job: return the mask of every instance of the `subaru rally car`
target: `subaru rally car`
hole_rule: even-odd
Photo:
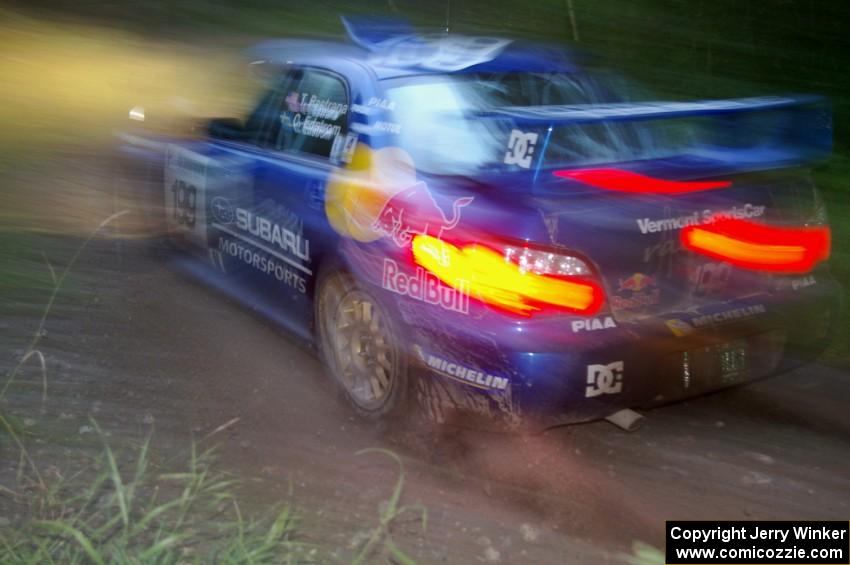
[[[828,272],[829,234],[824,209],[806,168],[831,152],[831,113],[825,101],[812,95],[695,102],[634,102],[620,79],[582,64],[583,58],[559,48],[497,38],[417,34],[402,26],[344,19],[351,43],[272,40],[253,49],[258,64],[270,70],[267,90],[246,120],[212,119],[205,136],[185,138],[124,136],[123,158],[157,173],[152,196],[164,214],[170,239],[193,257],[190,269],[203,280],[259,310],[314,347],[357,413],[372,418],[397,417],[416,403],[436,421],[475,416],[513,428],[537,428],[610,416],[620,410],[674,401],[765,377],[804,363],[822,351],[836,312],[837,285]]]

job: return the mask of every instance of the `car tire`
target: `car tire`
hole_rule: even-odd
[[[409,394],[408,362],[400,332],[389,308],[350,274],[342,270],[334,270],[320,277],[316,292],[316,331],[320,358],[339,387],[347,401],[361,417],[371,420],[384,420],[397,419],[405,415]]]

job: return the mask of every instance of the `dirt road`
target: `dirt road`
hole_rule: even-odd
[[[302,515],[302,536],[326,547],[323,560],[348,560],[364,534],[378,522],[378,505],[389,497],[399,471],[391,460],[379,454],[355,456],[360,449],[382,446],[400,455],[407,475],[402,503],[425,505],[429,517],[424,532],[415,513],[405,514],[394,525],[395,542],[421,562],[585,563],[634,562],[633,541],[661,547],[666,519],[847,519],[850,514],[850,413],[848,372],[816,364],[754,385],[646,413],[646,425],[630,435],[604,422],[556,429],[531,438],[464,430],[444,430],[441,439],[367,426],[355,420],[335,396],[315,357],[292,343],[276,327],[181,273],[178,259],[151,254],[143,243],[97,240],[84,252],[47,324],[40,348],[47,358],[48,393],[43,405],[40,373],[34,363],[25,370],[4,401],[5,408],[39,431],[32,440],[37,458],[61,468],[90,437],[89,415],[117,440],[130,444],[155,427],[155,448],[164,453],[185,450],[191,441],[238,417],[238,421],[216,436],[222,466],[245,478],[262,478],[252,489],[257,503],[292,496]],[[26,185],[33,214],[28,221],[68,223],[69,208],[56,202],[76,202],[84,193],[95,209],[108,207],[89,181],[100,173],[64,167],[57,178],[37,167],[3,176],[4,195]],[[0,361],[4,370],[15,362],[35,327],[45,292],[6,289],[0,303]],[[59,270],[80,242],[78,236],[26,234],[13,236],[22,247],[20,262],[39,263],[42,250]],[[10,480],[17,462],[11,447],[0,445],[0,482]]]

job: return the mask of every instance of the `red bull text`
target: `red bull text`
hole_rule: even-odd
[[[445,285],[434,275],[426,271],[421,267],[416,268],[415,274],[409,275],[401,271],[398,265],[394,260],[385,258],[383,265],[382,285],[384,289],[430,304],[437,305],[445,309],[465,314],[469,313],[469,286],[463,283],[456,289]]]

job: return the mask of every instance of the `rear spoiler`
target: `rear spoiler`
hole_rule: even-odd
[[[397,38],[414,35],[414,29],[406,19],[371,16],[340,16],[341,22],[350,41],[357,46],[372,52],[379,50],[383,45]]]
[[[664,102],[498,108],[474,113],[477,118],[509,120],[515,127],[534,129],[542,132],[536,157],[538,171],[543,166],[553,129],[563,126],[573,126],[692,119],[699,123],[699,135],[675,157],[682,165],[717,172],[737,172],[761,170],[803,164],[828,158],[832,150],[832,113],[829,101],[818,95],[784,96],[686,102]],[[570,163],[559,163],[559,167],[570,167]]]

